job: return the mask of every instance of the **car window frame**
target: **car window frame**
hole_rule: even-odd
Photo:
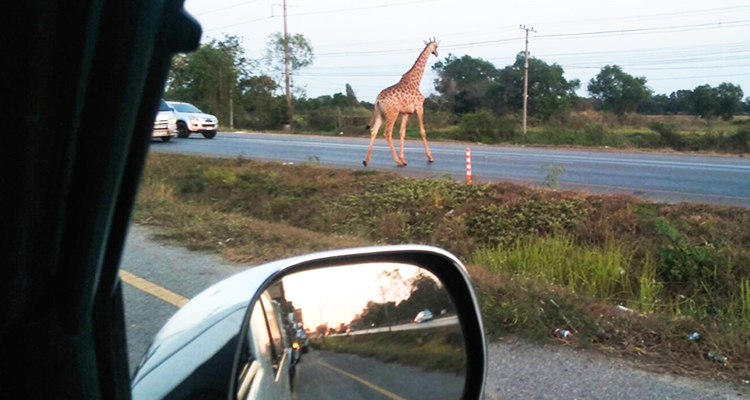
[[[275,379],[278,382],[286,353],[284,347],[284,337],[279,326],[272,303],[268,304],[268,300],[266,300],[265,296],[261,296],[259,300],[261,303],[261,309],[262,309],[268,336],[270,340],[271,353],[272,357],[271,363],[274,369]],[[279,348],[275,344],[276,340],[274,338],[270,321],[268,315],[270,310],[273,320],[278,332],[278,338]]]

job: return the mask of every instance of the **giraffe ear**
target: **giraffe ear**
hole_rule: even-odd
[[[428,41],[424,41],[425,46],[426,45],[429,45]]]
[[[437,41],[435,44],[437,47],[440,43],[440,41]]]

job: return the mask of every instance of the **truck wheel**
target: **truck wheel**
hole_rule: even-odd
[[[216,136],[217,132],[215,131],[206,131],[201,134],[207,139],[212,139]]]
[[[178,135],[176,135],[180,138],[187,138],[190,136],[190,132],[185,124],[181,122],[180,121],[177,125]]]
[[[164,136],[166,137],[161,137],[161,140],[164,142],[169,142],[171,140],[171,136]]]

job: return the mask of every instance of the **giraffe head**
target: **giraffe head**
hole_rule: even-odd
[[[424,41],[425,45],[429,48],[431,53],[437,57],[438,57],[438,53],[437,48],[440,43],[440,41],[436,41],[434,38],[429,41]]]

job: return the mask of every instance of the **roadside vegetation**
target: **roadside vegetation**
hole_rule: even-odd
[[[316,349],[344,353],[348,353],[376,359],[383,362],[419,367],[425,370],[462,374],[466,367],[464,341],[458,325],[451,327],[446,327],[377,333],[358,335],[346,335],[312,339],[310,344]]]
[[[312,163],[289,165],[240,159],[215,159],[180,155],[150,154],[134,216],[135,223],[157,226],[163,238],[187,244],[191,248],[222,252],[230,261],[256,263],[313,251],[371,244],[423,243],[445,248],[460,257],[469,267],[478,292],[487,332],[491,338],[511,336],[554,343],[553,331],[558,328],[570,330],[574,335],[563,344],[595,349],[641,361],[648,368],[735,381],[750,379],[750,209],[690,203],[670,204],[655,203],[623,195],[594,195],[582,192],[558,191],[508,183],[467,185],[448,179],[410,179],[371,170],[339,170],[319,167]],[[726,363],[713,361],[706,356],[711,350],[729,358]],[[689,341],[687,335],[697,332],[701,338]]]

